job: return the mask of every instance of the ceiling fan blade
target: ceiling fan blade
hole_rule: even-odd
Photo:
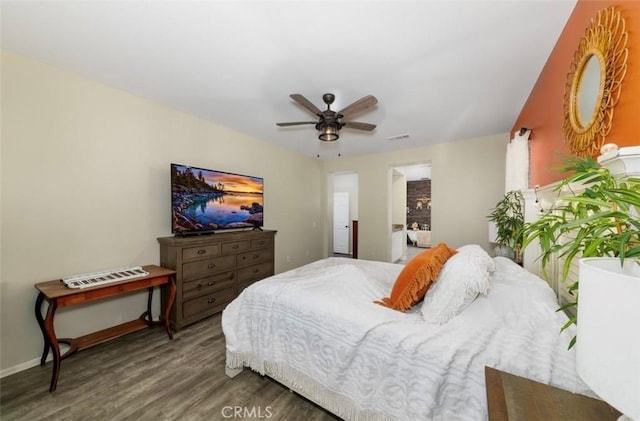
[[[317,121],[308,121],[304,122],[290,122],[280,123],[276,123],[277,126],[283,127],[299,125],[313,124],[317,124]]]
[[[361,130],[370,131],[374,130],[376,127],[376,125],[367,123],[359,122],[343,122],[344,126],[348,128]]]
[[[308,100],[307,98],[300,94],[291,94],[290,97],[300,105],[315,115],[321,114],[321,110]]]
[[[344,117],[358,113],[367,109],[373,106],[378,102],[376,98],[372,95],[368,95],[364,97],[349,105],[337,113],[340,114]]]

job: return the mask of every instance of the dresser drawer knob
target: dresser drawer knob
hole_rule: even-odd
[[[211,286],[215,285],[216,282],[214,281],[209,281],[207,284],[207,286]]]
[[[253,259],[257,259],[260,258],[260,255],[256,254],[257,255],[253,255]]]
[[[253,273],[258,273],[259,271],[259,269],[253,269]]]
[[[206,250],[205,249],[201,249],[197,251],[197,253],[198,255],[202,255],[206,253]]]
[[[209,300],[206,302],[209,304],[215,303],[216,299],[217,298],[213,298]]]
[[[207,266],[209,267],[207,268],[212,269],[216,267],[216,265],[212,263]]]

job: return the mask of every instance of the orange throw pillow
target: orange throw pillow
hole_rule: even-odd
[[[429,287],[437,278],[442,268],[447,260],[456,253],[456,249],[450,249],[446,243],[439,243],[438,245],[417,255],[409,261],[399,275],[392,289],[390,297],[386,297],[379,301],[375,301],[375,303],[404,312],[423,299]]]

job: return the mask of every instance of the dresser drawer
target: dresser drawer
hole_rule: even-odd
[[[184,318],[188,318],[199,315],[203,317],[209,314],[213,314],[223,310],[227,304],[231,302],[236,296],[236,287],[232,286],[208,295],[198,298],[183,302],[182,312]]]
[[[238,254],[238,258],[237,263],[238,263],[238,267],[242,267],[259,263],[270,261],[273,259],[273,249],[264,249],[262,250],[256,250],[248,252]]]
[[[221,289],[235,285],[235,271],[230,271],[183,283],[182,290],[182,295],[184,300],[188,300],[194,298],[214,292]]]
[[[238,269],[238,283],[249,282],[253,282],[273,275],[273,267],[271,261],[263,263],[254,265],[246,268]]]
[[[182,260],[190,260],[196,258],[206,258],[220,254],[220,244],[213,244],[197,247],[191,247],[182,249]]]
[[[237,242],[227,243],[223,243],[222,246],[222,253],[224,254],[235,253],[247,250],[250,248],[250,242],[248,241],[239,241]]]
[[[263,248],[268,247],[273,245],[273,238],[262,238],[258,239],[255,239],[251,240],[251,247],[252,249],[259,248]]]
[[[240,295],[244,289],[250,286],[256,282],[258,281],[248,281],[246,282],[242,282],[238,283],[238,295]]]
[[[234,269],[236,264],[236,255],[231,255],[210,259],[188,263],[182,265],[183,279],[188,280],[193,279],[211,274],[218,273]]]

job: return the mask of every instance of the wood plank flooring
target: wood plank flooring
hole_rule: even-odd
[[[319,421],[340,419],[272,380],[247,369],[232,380],[224,374],[225,356],[225,342],[220,323],[222,315],[218,314],[175,333],[173,341],[159,328],[142,330],[80,352],[62,362],[57,391],[48,393],[52,362],[11,375],[0,380],[0,420],[34,420],[177,420],[184,421],[238,419],[304,420]],[[234,407],[240,407],[239,412],[233,416]]]

